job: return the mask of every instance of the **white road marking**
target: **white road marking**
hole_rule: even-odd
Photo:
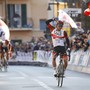
[[[55,90],[51,88],[44,83],[39,80],[35,79],[33,80],[36,81],[39,85],[40,83],[40,87],[41,86],[48,90]]]
[[[32,79],[35,81],[41,86],[48,90],[55,90],[51,88],[41,81],[37,79]],[[29,76],[22,72],[19,72],[22,76],[30,78],[29,77]]]
[[[19,73],[24,77],[30,77],[24,73],[19,71],[18,73]]]

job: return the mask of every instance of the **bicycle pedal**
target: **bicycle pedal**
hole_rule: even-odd
[[[54,74],[54,77],[57,77],[57,74]]]

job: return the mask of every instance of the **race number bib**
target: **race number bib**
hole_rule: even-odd
[[[0,37],[1,37],[6,34],[2,31],[0,31]]]

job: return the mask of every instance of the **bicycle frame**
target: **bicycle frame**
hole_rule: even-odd
[[[56,72],[57,70],[57,74],[58,86],[60,85],[60,87],[62,87],[63,81],[64,69],[63,63],[64,65],[63,59],[61,54],[59,54],[60,58],[60,59]]]
[[[8,67],[7,62],[6,53],[4,49],[3,52],[3,62],[4,70],[7,71],[7,65]]]
[[[7,66],[6,54],[5,50],[3,49],[1,53],[0,51],[0,56],[1,60],[0,63],[1,63],[0,68],[1,72],[3,67],[5,72],[6,70],[7,72],[7,68],[8,64]]]

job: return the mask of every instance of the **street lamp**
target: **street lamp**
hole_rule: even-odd
[[[58,12],[60,3],[58,2],[56,3],[52,2],[54,3],[49,3],[48,6],[48,10],[47,8],[48,11],[51,10],[50,4],[51,5],[57,5],[57,18],[59,13]],[[54,8],[53,7],[53,9],[54,9]]]
[[[50,3],[48,5],[48,9],[46,10],[51,10]]]

